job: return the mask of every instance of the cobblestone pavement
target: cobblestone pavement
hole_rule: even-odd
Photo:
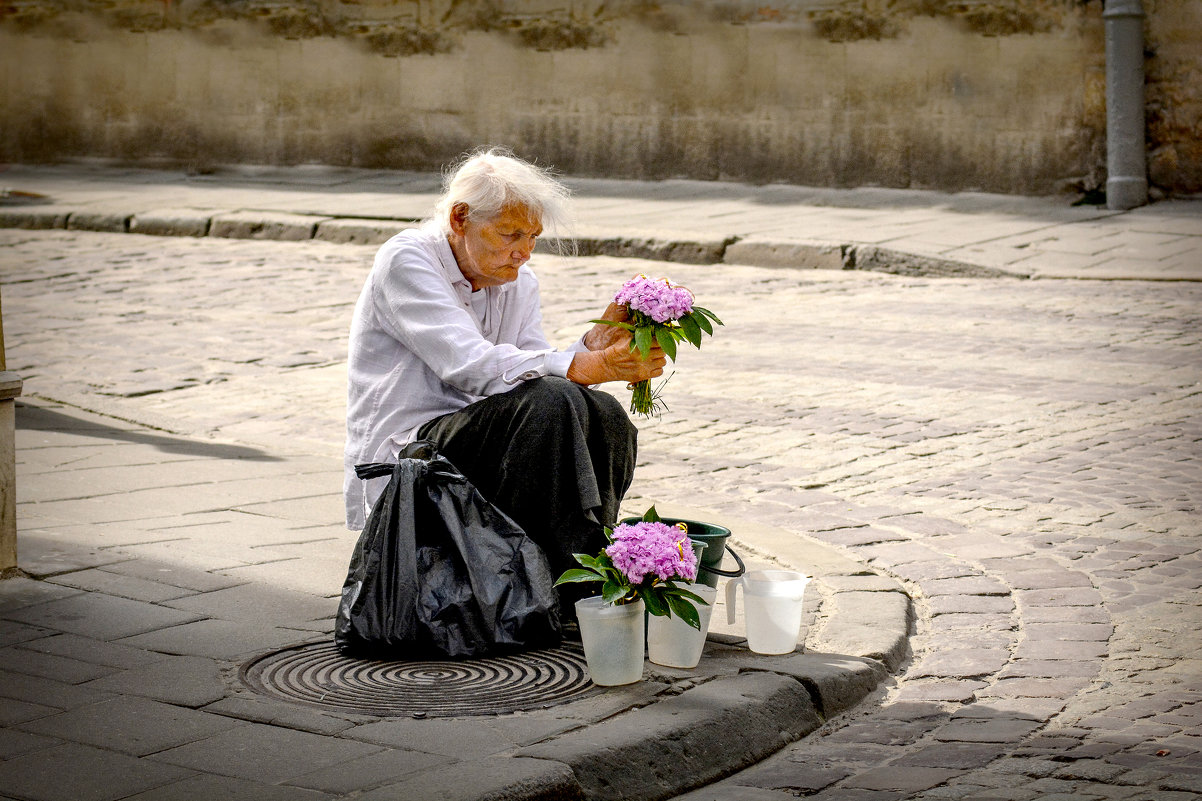
[[[728,324],[698,353],[689,348],[665,390],[669,413],[643,423],[634,499],[668,497],[815,538],[905,583],[918,608],[911,661],[877,699],[757,766],[686,797],[690,799],[828,799],[1189,799],[1202,797],[1202,538],[1200,529],[1202,409],[1202,285],[1183,283],[916,278],[868,273],[670,264],[669,276],[686,284]],[[9,368],[26,378],[25,391],[177,431],[256,443],[281,442],[326,453],[341,449],[346,326],[374,248],[344,245],[150,237],[72,232],[0,231],[0,266]],[[624,259],[539,259],[548,335],[563,345],[576,336],[616,284],[634,272],[664,273],[664,264]]]

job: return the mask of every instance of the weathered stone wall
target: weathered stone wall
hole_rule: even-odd
[[[182,163],[196,169],[223,162],[301,162],[430,170],[472,146],[502,144],[573,174],[773,181],[842,186],[868,184],[1033,193],[1104,185],[1104,42],[1099,0],[811,0],[674,4],[511,0],[12,0],[0,24],[0,160],[39,161],[81,155]],[[1198,1],[1144,0],[1150,7],[1150,128],[1154,183],[1172,191],[1199,191]]]
[[[1144,7],[1148,15],[1146,26],[1147,116],[1149,156],[1149,179],[1152,185],[1182,193],[1202,193],[1202,0],[1144,0]]]

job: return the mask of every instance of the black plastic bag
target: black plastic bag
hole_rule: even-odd
[[[553,645],[560,641],[559,608],[547,557],[517,524],[483,497],[449,461],[437,454],[430,442],[415,442],[403,449],[397,464],[368,464],[355,467],[360,479],[391,475],[388,486],[377,500],[353,552],[335,623],[334,640],[343,654],[386,659],[469,658]]]

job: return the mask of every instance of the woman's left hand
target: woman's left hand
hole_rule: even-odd
[[[591,351],[599,351],[607,349],[617,342],[628,338],[629,332],[620,327],[597,323],[590,331],[585,334],[583,341],[587,349]],[[627,322],[629,318],[627,307],[611,302],[600,319],[616,322]]]

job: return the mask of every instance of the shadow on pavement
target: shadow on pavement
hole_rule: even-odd
[[[155,433],[145,430],[108,425],[95,420],[86,420],[39,406],[28,405],[18,402],[16,408],[16,429],[30,431],[51,431],[152,446],[165,453],[223,459],[238,459],[268,462],[281,461],[280,457],[272,456],[259,449],[245,446],[202,441]]]

